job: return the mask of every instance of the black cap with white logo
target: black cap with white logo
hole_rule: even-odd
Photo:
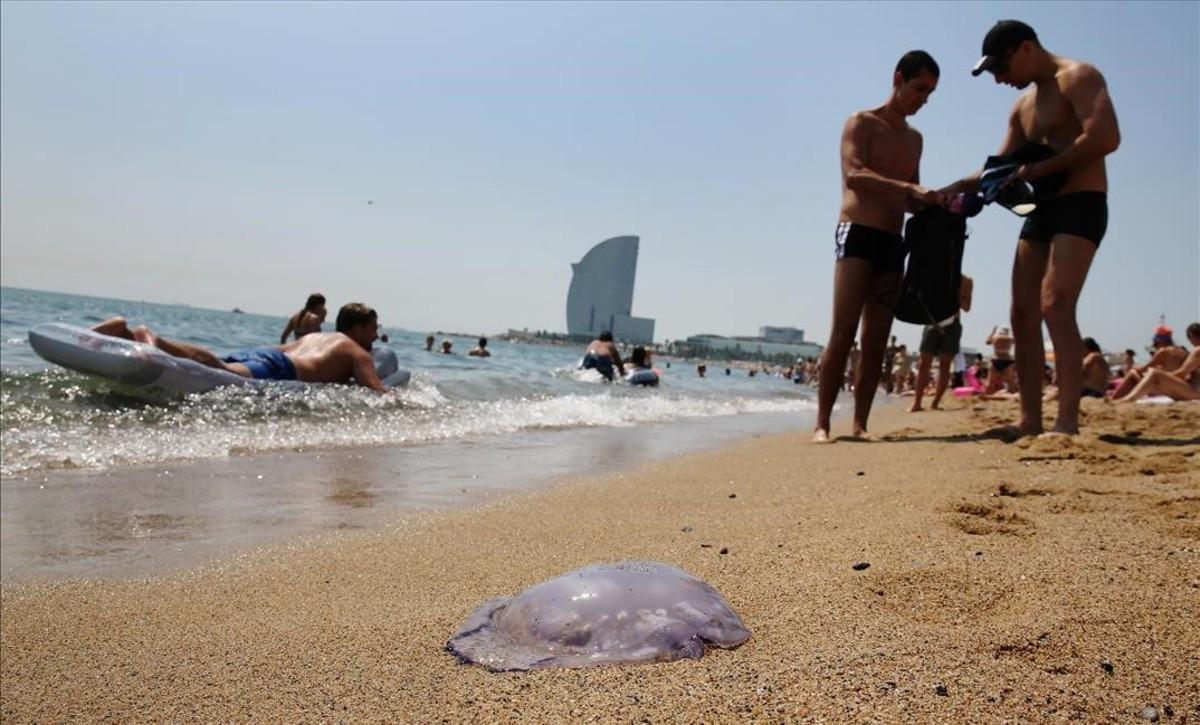
[[[1037,35],[1033,28],[1027,24],[1017,20],[1001,20],[996,23],[985,36],[982,46],[982,56],[970,72],[975,77],[986,71],[992,71],[997,65],[1001,63],[1006,53],[1020,45],[1024,41],[1028,40],[1037,41]]]

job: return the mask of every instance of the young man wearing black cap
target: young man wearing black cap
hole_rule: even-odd
[[[999,21],[984,38],[981,57],[971,74],[991,73],[995,81],[1022,90],[1033,85],[1014,105],[1000,154],[1023,164],[1011,182],[1032,184],[1037,207],[1022,226],[1013,268],[1011,318],[1021,401],[1021,421],[1004,432],[1021,436],[1042,432],[1042,375],[1045,354],[1040,325],[1045,320],[1055,351],[1060,393],[1053,433],[1077,434],[1082,377],[1083,346],[1076,320],[1076,305],[1093,258],[1107,227],[1107,182],[1105,157],[1119,148],[1120,136],[1116,115],[1102,74],[1092,65],[1052,54],[1041,45],[1034,29],[1019,20]],[[953,192],[978,189],[978,173],[942,191]]]
[[[866,438],[867,421],[882,369],[882,359],[894,314],[884,298],[899,291],[903,265],[901,233],[905,212],[919,204],[941,204],[941,195],[919,184],[919,165],[923,144],[921,135],[905,121],[923,106],[937,86],[940,70],[930,54],[916,49],[902,56],[893,74],[893,91],[884,106],[854,113],[846,122],[841,139],[842,200],[835,240],[835,268],[833,318],[830,339],[821,359],[818,412],[813,442],[829,442],[830,419],[860,319],[862,354],[854,383],[855,405],[853,435]]]

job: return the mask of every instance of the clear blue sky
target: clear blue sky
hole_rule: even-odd
[[[1161,313],[1179,330],[1200,316],[1200,6],[1196,3],[491,3],[4,3],[2,7],[0,280],[5,285],[281,314],[296,310],[310,291],[322,290],[333,303],[366,300],[394,327],[496,332],[511,326],[563,330],[570,268],[595,242],[624,233],[642,237],[633,313],[658,319],[659,340],[695,333],[752,334],[763,324],[799,326],[818,343],[828,336],[839,181],[837,137],[848,113],[884,102],[895,62],[908,49],[926,48],[943,66],[940,87],[913,122],[927,138],[922,178],[933,186],[973,171],[999,144],[1016,91],[968,74],[988,26],[1011,16],[1032,23],[1049,50],[1095,63],[1106,76],[1123,131],[1123,146],[1110,160],[1111,222],[1080,303],[1081,328],[1109,349],[1144,346]],[[966,316],[964,344],[979,347],[991,326],[1007,319],[1009,276],[1019,219],[990,208],[974,220],[964,269],[976,278],[976,308]],[[920,330],[898,324],[900,340],[915,343]]]

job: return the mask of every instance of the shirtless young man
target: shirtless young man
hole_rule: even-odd
[[[236,352],[221,358],[200,347],[159,337],[144,326],[129,329],[124,318],[112,318],[93,327],[94,332],[151,344],[169,354],[250,378],[335,383],[354,382],[380,392],[388,391],[376,372],[370,350],[378,331],[377,315],[374,310],[359,303],[350,303],[340,308],[336,323],[337,333],[312,333],[286,345],[266,346]]]
[[[885,298],[898,295],[903,263],[901,235],[905,212],[920,204],[941,204],[941,195],[919,184],[919,166],[923,137],[905,121],[923,106],[937,86],[940,70],[930,54],[917,50],[903,55],[893,73],[893,91],[884,105],[852,114],[845,124],[841,140],[842,180],[842,201],[836,233],[833,316],[830,338],[820,363],[819,406],[813,442],[829,442],[831,412],[843,380],[847,359],[861,318],[861,356],[854,382],[855,409],[852,430],[855,437],[866,437],[868,418],[883,367],[882,360],[894,313]]]
[[[1038,204],[1022,228],[1013,267],[1011,320],[1016,343],[1016,365],[1021,401],[1021,420],[1005,432],[1028,436],[1042,432],[1042,382],[1044,358],[1041,325],[1045,320],[1055,351],[1060,393],[1053,433],[1078,434],[1078,415],[1082,376],[1083,347],[1076,319],[1076,306],[1091,263],[1108,225],[1106,157],[1119,147],[1120,135],[1115,112],[1102,74],[1090,64],[1055,55],[1043,48],[1032,27],[1017,20],[998,21],[984,38],[983,56],[972,71],[973,76],[988,70],[997,82],[1020,88],[1035,87],[1020,97],[1013,108],[1000,155],[1008,155],[1032,144],[1041,145],[1049,158],[1022,166],[1014,179],[1033,183]],[[978,173],[945,191],[962,191],[978,187]]]
[[[622,377],[626,375],[624,365],[613,339],[612,333],[606,330],[600,333],[596,339],[590,342],[580,365],[580,369],[595,369],[611,383],[615,378],[614,366]],[[703,366],[698,366],[698,373],[702,378],[704,374]]]

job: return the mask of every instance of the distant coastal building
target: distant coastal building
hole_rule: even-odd
[[[655,319],[634,317],[631,313],[639,240],[637,236],[621,236],[608,239],[596,245],[577,263],[572,264],[573,274],[568,294],[566,310],[568,334],[580,337],[593,336],[608,329],[619,342],[649,343],[653,341]]]
[[[804,331],[793,327],[783,327],[763,326],[758,337],[737,336],[733,337],[708,334],[689,336],[685,342],[695,350],[707,350],[713,353],[732,353],[736,356],[741,354],[758,355],[769,357],[783,355],[799,358],[819,357],[824,347],[815,343],[804,341]]]
[[[804,343],[804,331],[800,329],[792,327],[766,326],[759,327],[759,334],[758,339],[769,342],[788,343]]]

